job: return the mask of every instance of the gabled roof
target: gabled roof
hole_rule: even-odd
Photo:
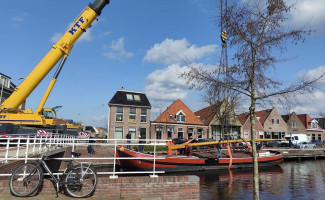
[[[310,121],[311,122],[315,119],[311,118],[308,114],[299,114],[301,115],[297,115],[300,120],[301,120],[304,125],[306,129],[312,129],[310,125]],[[319,130],[323,130],[322,129],[319,125],[318,128]]]
[[[117,91],[108,104],[109,106],[114,105],[132,106],[136,106],[147,107],[151,108],[151,105],[145,93],[143,92],[129,91],[122,89]],[[127,96],[132,97],[128,99]]]
[[[205,125],[209,125],[213,119],[216,114],[217,110],[218,109],[219,109],[222,103],[223,102],[220,102],[216,103],[212,105],[195,112],[194,114],[199,117],[200,117],[201,121],[203,121]]]
[[[255,112],[256,117],[259,117],[259,120],[262,125],[263,125],[266,120],[272,111],[274,109],[265,109],[267,110],[263,110]]]
[[[243,126],[249,117],[249,113],[243,113],[239,115],[237,115],[237,117]]]
[[[181,111],[185,114],[186,118],[186,124],[197,124],[201,125],[205,124],[188,108],[180,99],[178,99],[170,105],[161,115],[156,118],[154,122],[174,123],[178,123],[177,122],[175,118],[175,115]],[[172,118],[169,116],[172,115]]]

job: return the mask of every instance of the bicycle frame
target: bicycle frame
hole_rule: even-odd
[[[39,161],[37,166],[39,167],[41,164],[45,170],[52,178],[55,183],[56,187],[56,193],[58,197],[58,193],[60,186],[65,185],[64,178],[67,172],[69,172],[69,170],[73,169],[74,166],[72,162],[74,160],[62,160],[69,163],[68,164],[68,165],[61,176],[58,178],[57,179],[48,166],[45,161],[45,159],[51,159],[51,158],[43,156],[42,157]],[[82,173],[81,171],[81,176],[80,180],[83,181],[83,179],[92,164],[91,162],[80,162]],[[84,163],[87,167],[86,170],[83,170],[83,165]]]

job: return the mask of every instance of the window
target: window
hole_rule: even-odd
[[[114,138],[117,139],[123,139],[123,128],[121,127],[116,127],[115,129]]]
[[[316,129],[317,129],[317,123],[313,122],[311,122],[311,128]]]
[[[131,134],[131,139],[136,139],[136,128],[129,128],[129,130],[128,130]]]
[[[162,139],[162,128],[164,127],[160,126],[156,126],[156,139]]]
[[[292,128],[297,128],[297,122],[292,122],[291,125]]]
[[[136,94],[132,95],[134,94],[127,93],[126,96],[128,101],[141,101],[140,96],[141,95]]]
[[[184,138],[183,135],[183,128],[181,127],[179,128],[177,128],[178,138]]]
[[[174,119],[172,114],[170,114],[169,117],[172,121]]]
[[[133,100],[133,95],[131,94],[126,94],[127,100]]]
[[[116,114],[116,121],[123,121],[123,108],[121,107],[117,107]]]
[[[3,87],[8,88],[10,88],[10,79],[5,76],[1,75],[0,76],[0,86],[4,85],[3,86]]]
[[[322,140],[321,134],[318,134],[318,140]]]
[[[273,125],[275,120],[273,119],[271,119],[271,120],[271,121]]]
[[[141,108],[141,122],[147,122],[147,109],[143,108]]]
[[[176,116],[176,121],[181,122],[185,122],[186,120],[185,121],[185,116],[183,112],[179,112]]]
[[[194,128],[188,128],[187,132],[188,136],[188,140],[189,139],[193,138],[194,130]]]
[[[249,131],[244,131],[244,139],[249,139]]]
[[[280,124],[280,120],[278,119],[276,119],[276,124]]]
[[[203,134],[203,129],[201,128],[197,128],[197,130],[198,138],[202,138]]]
[[[136,101],[140,101],[140,96],[138,95],[134,95],[134,100]]]
[[[264,138],[264,132],[263,131],[259,131],[259,138],[262,139]]]
[[[312,140],[315,140],[316,138],[316,134],[312,134]]]
[[[172,126],[168,126],[170,127],[167,127],[167,138],[172,138],[173,136],[173,130],[174,130]]]
[[[135,122],[136,120],[135,121],[136,117],[136,108],[130,108],[129,118],[129,122]]]

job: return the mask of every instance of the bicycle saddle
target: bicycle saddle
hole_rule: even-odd
[[[71,152],[72,155],[76,157],[77,157],[81,156],[81,153],[73,152]]]

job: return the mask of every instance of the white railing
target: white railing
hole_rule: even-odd
[[[167,140],[146,140],[147,143],[143,143],[139,144],[140,139],[128,139],[132,142],[128,144],[126,139],[101,139],[79,138],[75,136],[59,134],[53,134],[49,137],[35,136],[19,137],[11,136],[13,137],[0,138],[0,162],[5,163],[14,160],[24,160],[25,163],[31,160],[38,160],[42,154],[58,149],[72,147],[73,153],[78,148],[87,147],[90,145],[102,147],[112,147],[114,152],[112,156],[102,157],[96,157],[92,156],[86,157],[84,156],[76,158],[71,155],[71,158],[54,158],[52,159],[65,160],[92,160],[97,165],[96,161],[108,160],[113,162],[111,164],[113,166],[112,171],[101,171],[96,174],[106,174],[111,175],[110,178],[117,178],[119,174],[150,174],[151,177],[157,177],[157,174],[165,172],[163,171],[156,171],[156,159],[164,159],[164,157],[156,157],[156,146],[165,146]],[[137,157],[136,159],[153,159],[153,167],[152,171],[128,171],[124,172],[116,170],[117,159],[121,160],[126,159],[135,159],[133,157],[117,158],[116,155],[116,150],[118,145],[129,146],[127,145],[133,146],[138,145],[147,146],[149,145],[154,147],[153,154],[153,158],[143,157]],[[0,174],[0,176],[10,176],[11,174]],[[36,159],[35,155],[40,155]],[[94,141],[94,143],[89,143],[90,141]]]

